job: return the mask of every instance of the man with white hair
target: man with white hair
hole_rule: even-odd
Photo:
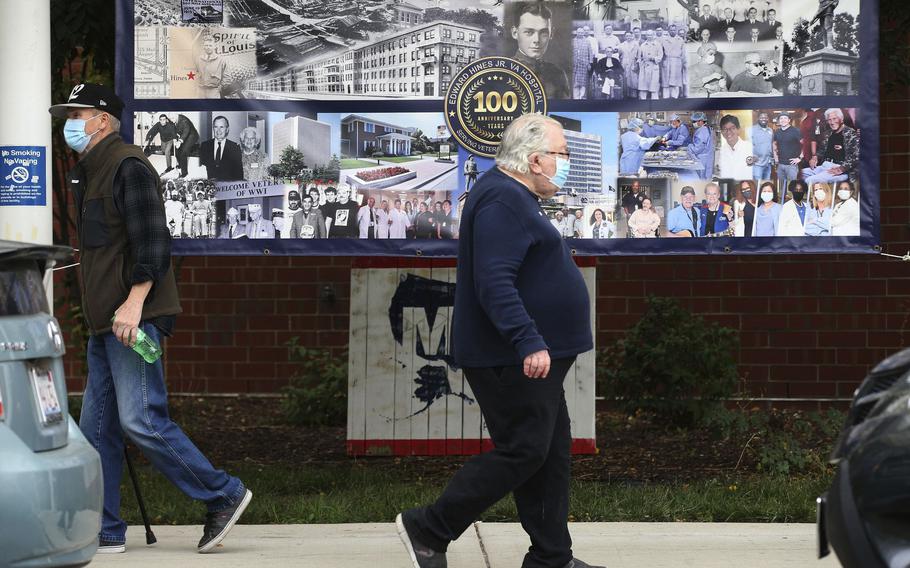
[[[859,136],[856,130],[845,125],[843,111],[839,108],[830,108],[825,111],[824,116],[829,127],[817,144],[817,155],[809,157],[809,167],[802,169],[803,178],[811,189],[816,182],[832,183],[854,178],[859,158]]]
[[[246,232],[239,224],[239,212],[235,207],[231,207],[226,211],[227,223],[220,228],[218,238],[225,239],[230,239],[246,237]]]
[[[524,567],[591,568],[589,564],[573,558],[568,527],[569,482],[571,433],[562,382],[578,355],[592,348],[589,299],[583,279],[566,244],[541,209],[541,201],[552,199],[565,184],[569,173],[569,151],[560,123],[537,113],[519,117],[504,130],[496,159],[496,165],[480,178],[466,200],[461,220],[455,305],[453,313],[453,354],[482,409],[495,449],[473,457],[453,478],[434,504],[406,511],[396,517],[396,524],[414,568],[445,568],[447,546],[473,524],[479,515],[510,493],[514,495],[521,524],[533,543],[522,562]]]
[[[247,237],[252,239],[265,238],[275,238],[275,228],[271,221],[262,218],[262,205],[253,203],[248,206],[249,221],[246,228]]]

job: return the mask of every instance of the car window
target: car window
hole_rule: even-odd
[[[10,263],[0,266],[0,316],[23,315],[29,315],[43,312],[50,313],[40,272],[35,261],[21,261],[14,263]]]

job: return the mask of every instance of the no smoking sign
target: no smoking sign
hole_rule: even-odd
[[[24,146],[0,146],[0,206],[46,206],[46,177],[45,173],[46,155],[46,147]]]

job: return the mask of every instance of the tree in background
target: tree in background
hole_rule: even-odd
[[[287,146],[282,151],[280,157],[279,162],[269,166],[268,173],[270,177],[283,180],[300,179],[307,168],[304,154],[292,146]]]

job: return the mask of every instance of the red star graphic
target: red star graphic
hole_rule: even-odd
[[[187,74],[188,79],[192,80],[195,79],[196,74],[192,71]]]

